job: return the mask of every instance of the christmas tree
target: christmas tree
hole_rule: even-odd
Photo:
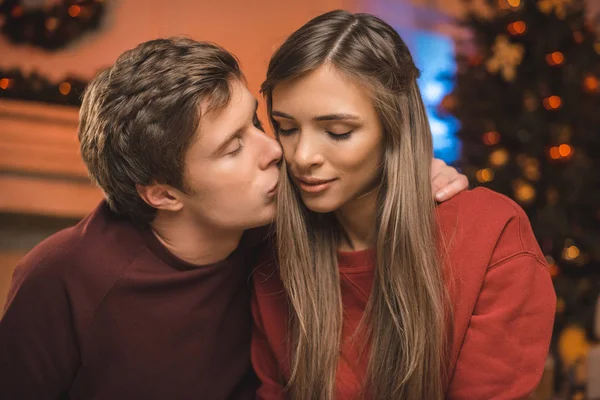
[[[459,119],[460,127],[458,134],[463,146],[461,166],[472,182],[507,195],[517,201],[527,212],[540,245],[550,266],[558,298],[555,331],[551,350],[559,363],[556,385],[564,385],[568,371],[580,357],[567,355],[561,348],[566,330],[576,327],[585,332],[587,341],[597,340],[593,331],[595,307],[599,292],[600,252],[600,41],[591,17],[587,15],[583,0],[466,0],[468,14],[464,22],[471,35],[467,44],[459,46],[454,91],[442,101],[440,114]],[[571,386],[584,385],[577,377],[571,377]]]

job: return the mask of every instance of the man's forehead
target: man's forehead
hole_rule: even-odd
[[[243,83],[236,87],[233,84],[230,90],[230,98],[228,104],[224,107],[211,109],[210,107],[201,104],[200,109],[200,117],[196,140],[203,141],[210,145],[214,142],[220,142],[224,138],[241,129],[251,121],[258,106],[258,101],[250,92]]]
[[[201,114],[199,125],[199,131],[203,132],[217,127],[223,129],[232,126],[238,126],[245,123],[252,118],[258,107],[258,102],[253,96],[252,96],[242,101],[234,102],[232,97],[232,100],[225,108],[210,110]]]
[[[251,93],[243,82],[237,80],[229,82],[229,88],[226,102],[224,94],[217,94],[207,97],[200,102],[200,120],[212,122],[225,118],[237,117],[254,111],[257,100]]]

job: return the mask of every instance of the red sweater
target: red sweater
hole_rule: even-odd
[[[247,235],[238,249],[225,260],[214,265],[194,266],[173,256],[149,230],[137,229],[130,221],[118,217],[104,204],[76,226],[57,233],[36,247],[16,268],[4,316],[0,321],[0,399],[23,400],[55,400],[59,398],[104,400],[227,399],[251,400],[255,397],[256,381],[250,362],[251,316],[248,278],[257,248],[251,248]]]
[[[528,220],[522,209],[510,199],[486,189],[477,189],[461,194],[438,207],[438,223],[448,248],[452,279],[451,294],[454,317],[454,328],[449,369],[451,374],[446,393],[449,399],[487,400],[524,398],[533,391],[541,377],[550,342],[556,299],[547,265],[533,234]],[[257,395],[261,399],[284,399],[283,389],[290,370],[287,342],[288,307],[272,256],[273,251],[267,251],[253,275],[255,290],[252,307],[255,321],[252,345],[252,359],[255,370],[262,382]],[[342,340],[352,334],[365,309],[372,286],[374,274],[374,251],[338,252],[344,316]],[[355,399],[364,381],[367,357],[357,361],[357,351],[352,340],[343,340],[336,385],[338,399]]]

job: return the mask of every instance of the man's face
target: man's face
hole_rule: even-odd
[[[204,113],[201,117],[196,139],[186,153],[184,178],[190,194],[180,195],[186,211],[199,223],[221,230],[243,230],[267,224],[271,222],[275,214],[275,198],[279,174],[279,163],[282,153],[280,146],[275,140],[263,132],[256,115],[257,101],[244,84],[235,78],[231,83],[231,100],[227,107],[221,110]]]

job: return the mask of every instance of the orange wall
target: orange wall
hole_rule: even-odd
[[[179,0],[106,0],[107,7],[104,24],[99,31],[89,34],[69,48],[58,52],[47,52],[29,47],[10,45],[0,36],[0,67],[16,67],[35,69],[54,80],[58,80],[70,73],[89,79],[102,67],[112,64],[119,54],[141,42],[158,37],[182,34],[197,39],[217,42],[238,56],[248,79],[251,90],[256,93],[263,78],[267,62],[274,48],[284,40],[287,35],[314,16],[326,11],[338,8],[352,9],[354,0]]]
[[[56,81],[68,73],[74,73],[88,79],[100,68],[111,64],[121,52],[134,46],[140,42],[154,38],[178,34],[188,35],[196,39],[214,41],[224,46],[239,57],[249,80],[250,88],[256,93],[270,55],[276,46],[290,33],[313,16],[332,9],[341,8],[358,11],[367,11],[401,3],[412,3],[418,7],[426,6],[453,15],[460,15],[461,0],[106,0],[107,8],[104,24],[100,31],[89,34],[70,48],[57,52],[47,52],[23,46],[18,47],[10,45],[0,36],[0,67],[20,67],[38,70]],[[591,11],[600,12],[600,0],[587,0]],[[380,15],[385,19],[394,20],[395,15]]]

